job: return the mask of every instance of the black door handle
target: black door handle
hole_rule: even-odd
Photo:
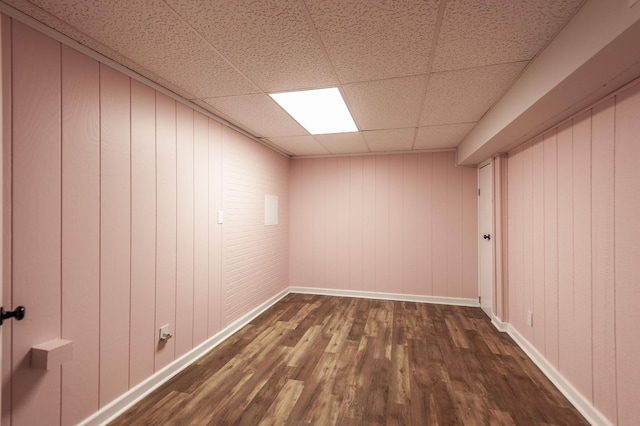
[[[0,307],[0,325],[2,325],[3,321],[6,319],[14,318],[15,317],[18,321],[23,319],[25,316],[26,310],[24,306],[19,306],[13,311],[5,311],[3,307]]]
[[[491,239],[491,235],[490,234],[487,234],[483,235],[483,237],[485,240],[489,240]]]

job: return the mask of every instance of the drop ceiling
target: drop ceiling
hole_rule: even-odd
[[[583,5],[584,0],[433,0],[229,0],[223,1],[163,0],[4,0],[6,4],[161,85],[285,153],[294,156],[331,155],[454,149],[519,77],[530,62],[551,41]],[[311,136],[270,98],[267,93],[326,87],[339,87],[360,130],[356,133]]]

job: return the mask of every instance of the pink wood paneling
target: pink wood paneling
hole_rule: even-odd
[[[330,159],[292,159],[291,174],[291,285],[330,289],[347,288],[354,290],[473,298],[477,298],[477,178],[475,169],[456,168],[452,153],[438,153],[370,156]],[[453,259],[449,259],[447,241],[452,235],[456,243],[451,249]],[[348,287],[342,282],[344,275],[350,279]],[[438,284],[434,290],[434,276]]]
[[[432,217],[431,226],[432,267],[433,295],[438,296],[446,296],[449,294],[448,287],[447,267],[448,257],[448,241],[447,195],[447,167],[448,153],[433,153],[432,156],[432,194],[431,213]]]
[[[155,324],[156,332],[164,325],[170,325],[172,333],[175,333],[176,315],[176,229],[177,225],[176,162],[176,101],[162,94],[156,93],[156,159],[157,191],[156,214],[157,218],[156,235],[156,319]],[[162,343],[156,336],[156,351],[154,369],[158,371],[174,360],[175,338]]]
[[[640,393],[640,369],[637,364],[640,357],[640,343],[638,328],[640,321],[640,287],[639,283],[640,271],[639,263],[640,255],[640,222],[637,215],[640,210],[640,144],[638,138],[640,134],[640,84],[636,84],[616,97],[615,126],[615,237],[615,313],[618,419],[619,424],[635,424],[640,418],[640,405],[637,398]]]
[[[640,248],[640,226],[636,217],[640,204],[638,163],[640,159],[639,135],[640,84],[635,83],[544,134],[541,154],[537,143],[522,146],[509,153],[508,165],[509,175],[509,280],[508,295],[512,309],[510,323],[532,343],[587,400],[614,424],[633,424],[640,416],[637,400],[640,378],[637,362],[640,352],[637,330],[640,293],[638,285]],[[534,301],[534,337],[527,337],[525,325],[517,318],[525,318],[526,305],[521,305],[523,272],[515,258],[525,259],[529,243],[533,252],[533,282],[524,286],[532,286]],[[533,203],[530,217],[517,197],[527,193],[527,179],[521,179],[532,166]],[[533,229],[534,237],[530,242],[524,233],[527,228]],[[537,238],[541,221],[544,237],[541,242]],[[543,264],[538,259],[537,252],[542,252]],[[542,210],[537,206],[542,198]]]
[[[533,226],[522,226],[523,239],[522,262],[522,290],[518,304],[518,312],[526,313],[533,310],[533,295],[534,289],[533,284]],[[532,224],[533,220],[533,192],[532,169],[532,143],[529,143],[522,153],[523,168],[522,179],[522,217],[523,223]],[[533,340],[533,331],[531,327],[527,326],[521,329],[522,334],[529,340]],[[519,318],[526,323],[522,314]]]
[[[363,290],[375,291],[376,273],[376,244],[377,240],[376,229],[376,156],[367,156],[363,158],[363,204],[362,211],[363,237],[362,241],[363,251],[363,261],[362,265],[363,277]],[[326,286],[330,288],[331,284],[327,282]]]
[[[338,267],[338,225],[339,221],[338,210],[338,158],[325,158],[324,175],[322,181],[325,187],[326,200],[323,206],[325,225],[325,245],[324,250],[326,262],[325,265],[325,277],[326,281],[335,283],[336,288],[345,288],[340,282]]]
[[[107,66],[100,65],[100,110],[101,114],[100,193],[101,200],[100,219],[100,405],[104,406],[129,388],[130,260],[130,78]]]
[[[189,351],[193,345],[194,271],[194,111],[190,108],[181,103],[177,103],[176,115],[177,119],[177,272],[176,308],[175,339],[175,356],[178,357]]]
[[[13,306],[24,305],[27,309],[27,320],[13,323],[13,424],[58,424],[60,420],[60,391],[61,375],[59,367],[48,372],[29,368],[29,351],[32,346],[60,337],[61,329],[61,267],[61,228],[61,126],[60,103],[61,99],[60,44],[17,22],[13,22],[13,270],[13,301]]]
[[[574,283],[573,276],[574,272],[573,221],[573,168],[572,127],[570,121],[558,128],[557,138],[558,154],[558,269],[559,309],[559,367],[570,380],[575,378],[573,347],[575,347],[574,336]]]
[[[226,255],[222,250],[222,231],[224,225],[217,222],[217,213],[223,209],[222,202],[222,193],[224,185],[222,174],[222,124],[209,119],[208,123],[209,137],[209,164],[208,168],[209,188],[209,282],[208,335],[212,336],[222,329],[222,282],[223,278],[222,267]]]
[[[402,237],[402,261],[403,281],[402,292],[406,294],[418,294],[418,237],[417,232],[419,220],[418,215],[418,155],[403,155],[402,182],[402,186],[399,192],[402,196],[402,216],[400,220],[402,227],[401,233]]]
[[[478,258],[477,243],[479,238],[478,229],[477,170],[474,168],[462,168],[463,177],[462,198],[462,264],[462,278],[463,284],[462,297],[474,299],[478,297]],[[491,238],[496,238],[493,234]]]
[[[1,51],[0,64],[3,77],[0,82],[1,86],[2,118],[2,193],[3,200],[2,211],[2,227],[3,231],[2,252],[2,287],[3,303],[7,304],[12,301],[12,272],[12,248],[11,244],[12,230],[12,207],[11,203],[12,197],[12,146],[10,142],[12,138],[12,82],[10,77],[12,68],[11,57],[12,44],[11,21],[6,15],[0,15],[0,35]],[[2,394],[1,419],[1,425],[10,425],[11,419],[11,402],[12,390],[11,382],[12,360],[11,352],[12,332],[12,326],[8,325],[2,329],[2,347],[1,380],[5,385],[0,388]]]
[[[530,303],[534,314],[533,333],[533,340],[538,348],[544,353],[545,343],[545,267],[544,263],[545,259],[544,240],[545,240],[544,219],[544,141],[542,136],[534,141],[532,148],[532,228],[532,281],[533,299]]]
[[[193,346],[196,346],[206,340],[208,336],[209,267],[209,226],[216,226],[216,224],[209,224],[209,182],[208,173],[209,151],[209,137],[208,118],[195,111],[194,120],[194,222],[194,278],[193,301]]]
[[[365,286],[363,279],[363,258],[364,249],[363,244],[364,238],[363,225],[363,202],[364,198],[363,187],[363,157],[349,157],[349,164],[350,185],[349,198],[349,205],[348,216],[344,211],[343,213],[348,219],[349,228],[344,234],[348,241],[349,254],[348,261],[348,265],[350,289],[355,290],[363,290]],[[292,203],[297,199],[292,192]],[[296,237],[292,232],[290,238]],[[294,219],[293,212],[290,220]],[[293,283],[297,282],[291,277]],[[293,262],[293,256],[290,261]],[[293,177],[291,182],[294,182]]]
[[[590,110],[573,118],[573,185],[574,207],[573,211],[574,241],[574,324],[573,333],[575,346],[571,349],[574,353],[573,367],[576,373],[573,382],[578,390],[588,399],[592,401],[592,370],[591,311],[592,307],[591,298],[591,131],[591,112]]]
[[[61,423],[66,424],[76,424],[98,410],[99,374],[99,335],[94,331],[99,328],[100,286],[100,85],[99,63],[67,47],[62,47],[62,338],[72,340],[74,353],[73,360],[66,364],[62,371],[62,380],[65,389],[61,399]]]
[[[405,286],[405,271],[403,269],[404,251],[403,240],[404,235],[403,212],[403,172],[404,168],[403,159],[404,155],[391,155],[389,158],[389,187],[388,210],[389,220],[388,224],[389,234],[389,260],[388,291],[395,293],[406,293]]]
[[[157,339],[155,323],[156,242],[156,165],[155,90],[132,79],[131,86],[131,299],[130,386],[134,386],[154,373],[155,346]]]
[[[342,157],[337,159],[337,201],[335,209],[337,221],[336,226],[336,287],[342,289],[351,289],[349,272],[350,256],[350,231],[351,227],[350,216],[347,211],[340,210],[338,206],[345,206],[350,205],[350,199],[351,179],[350,167],[351,159],[348,157]]]
[[[462,212],[463,176],[461,168],[447,167],[447,201],[446,205],[447,213],[447,237],[443,244],[446,244],[447,286],[447,296],[454,297],[459,297],[463,294],[462,279],[462,259],[461,255],[463,247],[462,243],[463,239],[462,234],[462,222],[463,216]],[[447,161],[450,165],[455,163],[455,152],[447,152]]]
[[[592,123],[592,166],[591,170],[592,202],[591,223],[592,247],[599,249],[592,250],[592,259],[591,270],[592,274],[593,382],[593,402],[612,422],[616,422],[616,415],[615,328],[615,293],[614,264],[614,190],[614,128],[615,99],[612,98],[593,108]]]
[[[544,352],[548,360],[557,368],[559,360],[559,330],[558,285],[558,197],[557,172],[557,142],[556,131],[555,129],[543,135],[544,167],[543,187],[544,195],[544,288],[545,303],[544,312],[545,339]]]
[[[375,228],[376,237],[375,246],[375,291],[382,292],[391,292],[390,281],[390,258],[392,254],[390,247],[390,221],[389,210],[397,206],[390,206],[390,166],[389,155],[375,156],[375,183],[376,187],[375,198],[375,213],[376,217]],[[394,280],[398,278],[393,276]]]
[[[417,294],[433,294],[432,234],[432,206],[433,202],[432,187],[432,163],[433,155],[426,153],[418,154],[418,174],[417,178],[418,182],[417,207],[418,223],[422,226],[419,226],[416,233],[418,238],[417,254],[418,258],[418,283]]]

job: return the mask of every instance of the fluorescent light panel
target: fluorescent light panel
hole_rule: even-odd
[[[326,88],[313,90],[277,93],[270,95],[280,106],[311,134],[324,134],[354,132],[358,130],[338,88]]]

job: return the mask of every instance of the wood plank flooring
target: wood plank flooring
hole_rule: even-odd
[[[572,406],[506,334],[499,333],[480,309],[429,304],[296,294],[290,294],[242,329],[115,420],[112,425],[148,424],[203,425],[262,425],[285,424],[345,425],[374,424],[406,425],[545,424],[571,425],[588,424]]]

